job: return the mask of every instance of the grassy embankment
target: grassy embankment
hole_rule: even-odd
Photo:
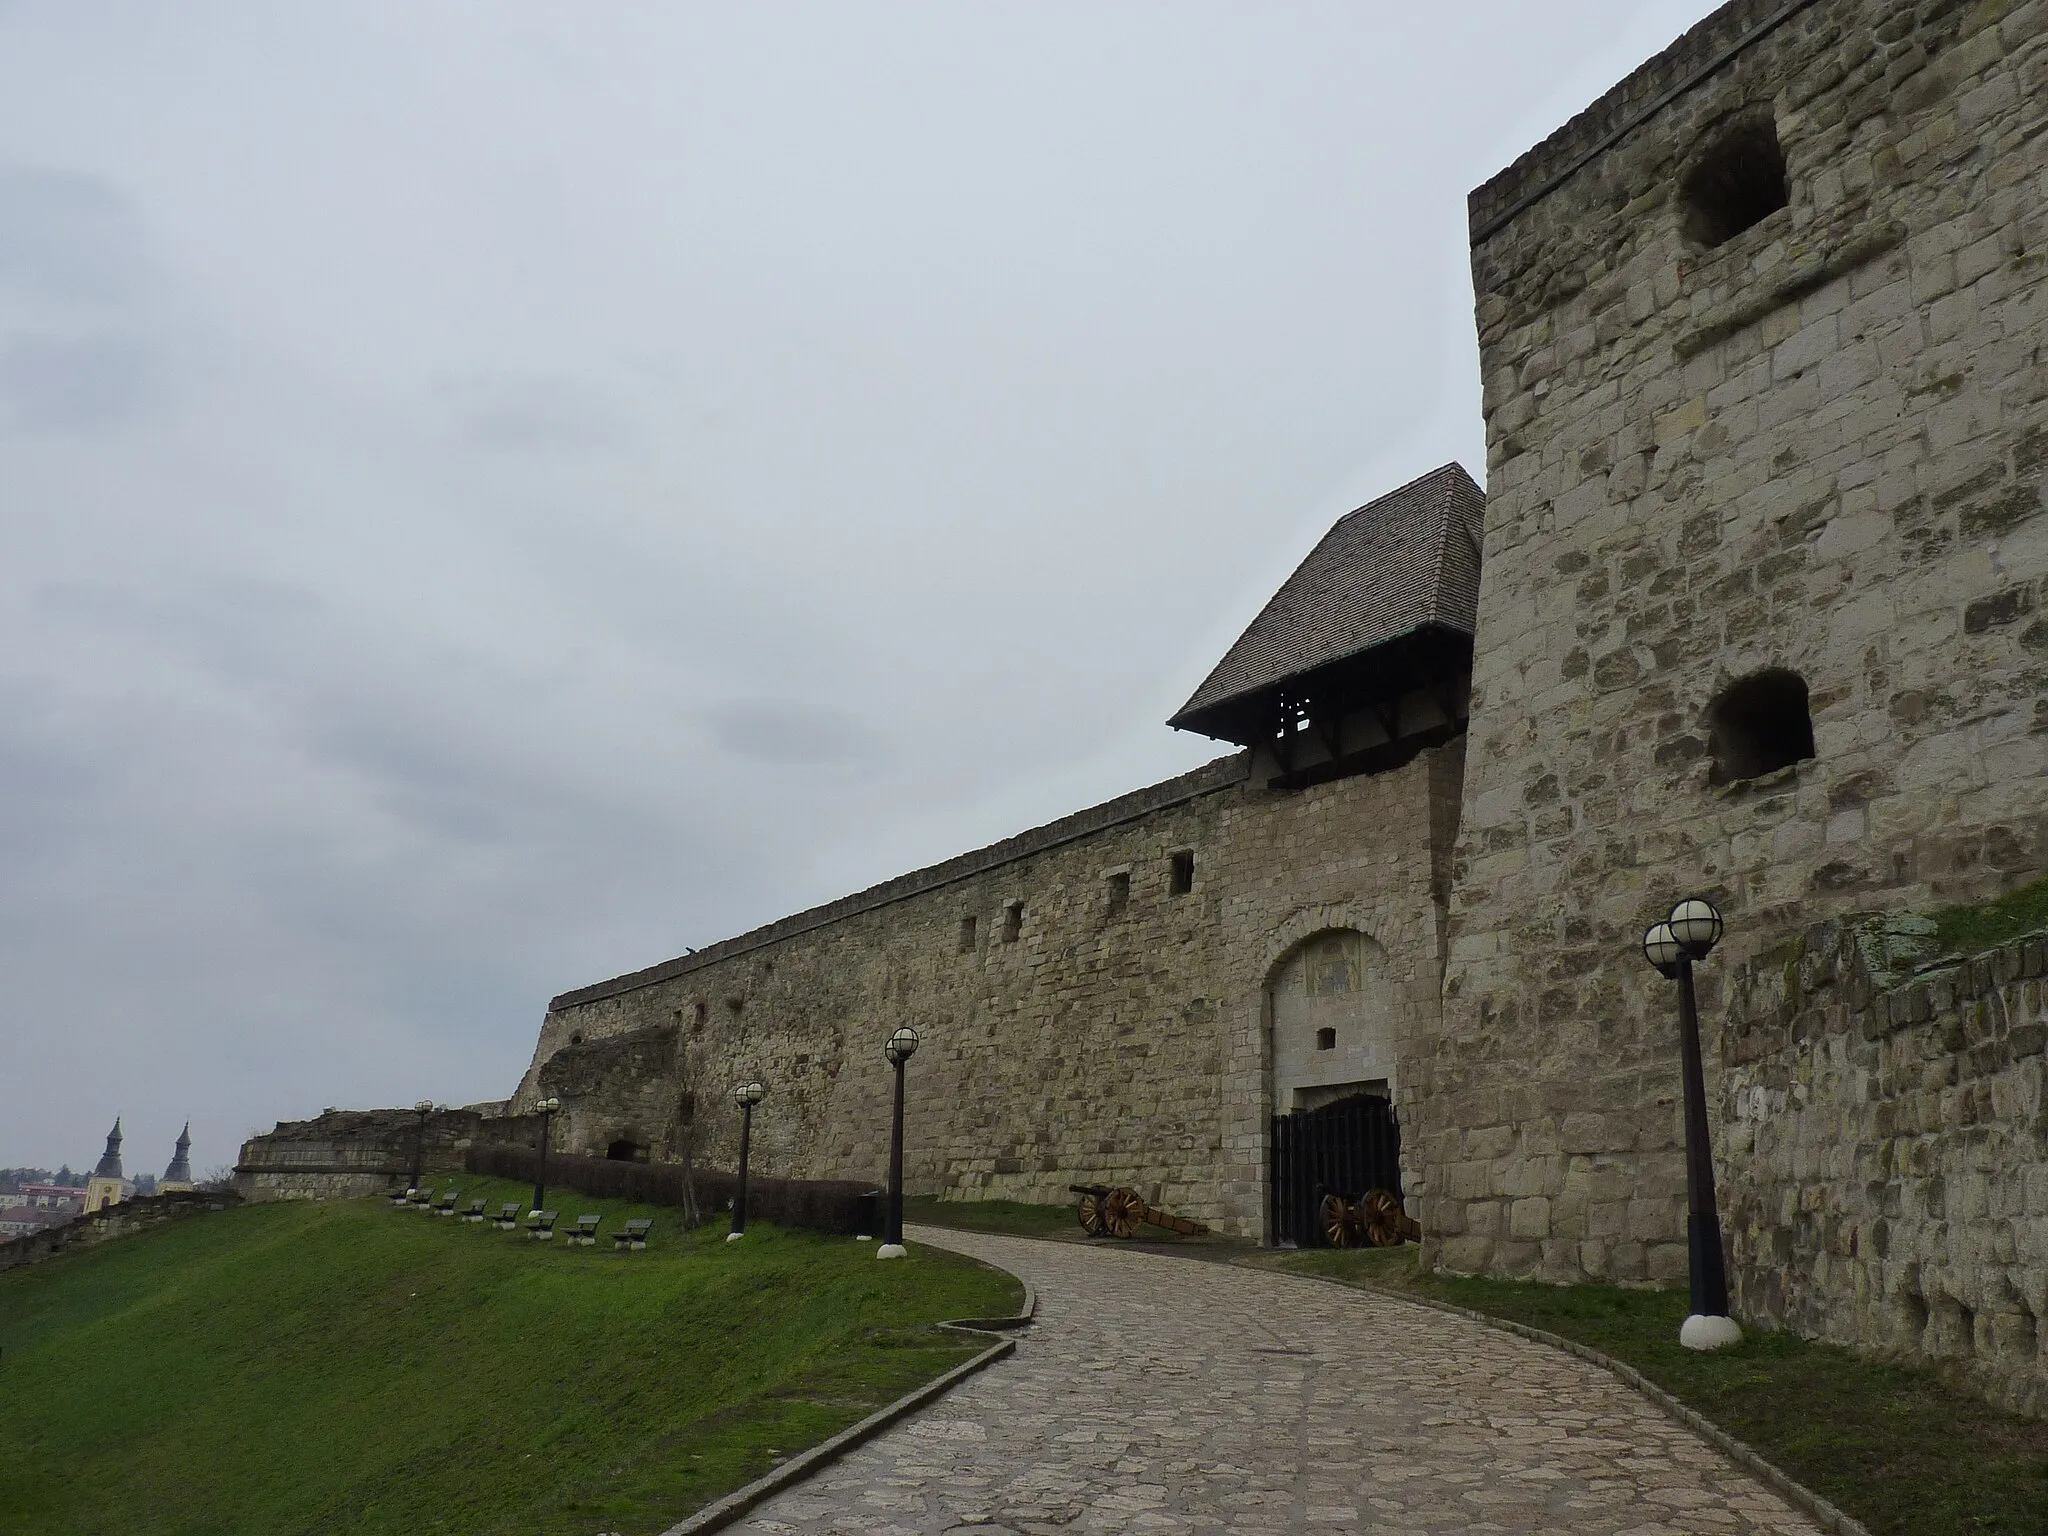
[[[1003,1200],[962,1201],[906,1196],[904,1203],[904,1222],[997,1234],[1082,1241],[1087,1236],[1079,1226],[1075,1205],[1045,1205]]]
[[[1881,1536],[1921,1536],[1937,1532],[2038,1536],[2048,1531],[2048,1423],[2019,1419],[1945,1385],[1930,1371],[1867,1361],[1844,1349],[1776,1332],[1751,1332],[1740,1346],[1713,1354],[1694,1354],[1676,1343],[1688,1300],[1686,1293],[1588,1285],[1571,1287],[1426,1275],[1417,1266],[1418,1249],[1326,1250],[1260,1255],[1255,1262],[1270,1267],[1444,1301],[1573,1339],[1629,1365]]]
[[[876,1263],[872,1245],[752,1223],[743,1242],[726,1246],[724,1221],[684,1235],[669,1211],[564,1195],[562,1220],[602,1210],[607,1234],[631,1215],[655,1216],[654,1241],[640,1254],[568,1247],[368,1202],[266,1205],[209,1215],[0,1276],[0,1531],[50,1536],[282,1536],[286,1533],[654,1533],[982,1348],[931,1326],[938,1319],[1013,1311],[1021,1291],[1012,1278],[948,1253],[914,1248],[908,1262]],[[497,1203],[529,1192],[505,1182],[450,1180]]]

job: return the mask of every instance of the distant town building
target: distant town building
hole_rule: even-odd
[[[189,1159],[191,1141],[188,1120],[175,1144],[174,1156],[161,1178],[156,1182],[155,1192],[160,1194],[181,1191],[192,1191],[195,1187]]]
[[[83,1209],[88,1213],[119,1203],[133,1195],[133,1186],[124,1178],[121,1157],[122,1131],[118,1116],[108,1136],[105,1150],[86,1186]]]

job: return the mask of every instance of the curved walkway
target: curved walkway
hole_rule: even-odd
[[[1704,1533],[1819,1533],[1802,1515],[1611,1376],[1568,1355],[1473,1322],[1383,1297],[1242,1267],[1083,1245],[914,1228],[912,1239],[964,1252],[1023,1276],[1038,1290],[1038,1317],[1012,1354],[804,1483],[757,1507],[741,1530],[902,1536],[906,1533],[1251,1532],[1596,1533],[1600,1536],[1700,1536]]]

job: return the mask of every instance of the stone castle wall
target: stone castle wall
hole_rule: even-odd
[[[1959,1369],[1995,1401],[2024,1412],[2048,1409],[2048,1168],[2047,937],[2038,934],[1966,961],[1950,960],[1907,980],[1885,974],[1884,931],[1831,922],[1767,951],[1733,977],[1717,1124],[1735,1307],[1747,1319]]]
[[[583,1097],[564,1092],[576,1057],[607,1040],[655,1053],[674,1030],[673,1100],[691,1094],[698,1157],[730,1164],[738,1128],[729,1088],[755,1075],[770,1092],[755,1118],[753,1156],[763,1174],[877,1180],[886,1170],[892,1078],[881,1047],[898,1024],[912,1024],[924,1039],[907,1072],[906,1181],[913,1192],[1065,1202],[1069,1182],[1129,1183],[1156,1204],[1242,1235],[1264,1231],[1270,1057],[1268,984],[1304,942],[1333,930],[1362,933],[1371,987],[1360,986],[1357,1028],[1379,1032],[1393,1060],[1397,1104],[1413,1091],[1398,1064],[1421,1056],[1436,1028],[1441,942],[1437,891],[1456,814],[1459,740],[1388,772],[1283,794],[1243,755],[664,965],[555,999],[513,1106],[526,1109],[546,1091],[563,1093],[567,1151],[602,1154],[612,1140],[650,1138],[663,1158],[658,1104],[622,1100],[607,1071]],[[1174,853],[1194,855],[1192,889],[1171,892]]]
[[[330,1110],[309,1121],[287,1122],[243,1145],[235,1168],[234,1187],[243,1198],[253,1201],[288,1199],[348,1199],[382,1194],[405,1186],[413,1166],[415,1135],[422,1122],[413,1110],[393,1109],[365,1111]],[[533,1139],[538,1124],[528,1119],[488,1116],[474,1109],[442,1109],[426,1117],[420,1155],[423,1175],[462,1169],[468,1146],[480,1141]]]
[[[1453,1268],[1548,1276],[1678,1280],[1685,1267],[1677,1060],[1668,989],[1634,953],[1641,931],[1683,894],[1708,893],[1729,915],[1728,963],[1830,914],[1982,897],[2048,868],[2048,531],[2041,480],[2048,449],[2048,6],[1824,0],[1785,12],[1779,0],[1738,0],[1472,196],[1471,219],[1489,457],[1487,521],[1464,812],[1452,893],[1444,1026],[1423,1115],[1431,1190],[1421,1215],[1437,1257]],[[1809,687],[1816,756],[1759,780],[1712,784],[1706,709],[1729,682],[1768,667],[1795,670]],[[1700,153],[1742,122],[1773,126],[1785,156],[1791,203],[1713,250],[1688,239],[1679,184]],[[1715,965],[1703,971],[1708,1034],[1722,1015]]]

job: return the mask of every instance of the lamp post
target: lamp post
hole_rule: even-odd
[[[560,1099],[553,1096],[540,1100],[536,1107],[542,1117],[538,1145],[539,1154],[532,1209],[536,1213],[544,1209],[546,1186],[546,1166],[549,1148],[551,1118],[560,1108]]]
[[[410,1176],[408,1189],[416,1191],[419,1187],[422,1170],[424,1126],[434,1107],[433,1100],[417,1101],[413,1108],[419,1118],[416,1123]]]
[[[1668,919],[1651,927],[1642,941],[1646,957],[1659,973],[1678,982],[1688,1184],[1688,1228],[1691,1313],[1681,1327],[1680,1342],[1686,1348],[1708,1352],[1740,1341],[1743,1333],[1730,1314],[1715,1190],[1693,972],[1694,963],[1705,959],[1724,933],[1719,911],[1702,898],[1680,900]]]
[[[753,1109],[765,1096],[765,1087],[759,1080],[751,1080],[734,1089],[735,1100],[739,1105],[743,1115],[737,1181],[731,1226],[726,1242],[736,1241],[744,1235],[747,1210],[748,1170],[751,1120]]]
[[[877,1257],[883,1259],[902,1258],[907,1252],[902,1239],[903,1172],[904,1072],[906,1062],[919,1046],[919,1036],[913,1028],[902,1026],[891,1035],[884,1052],[894,1068],[894,1106],[889,1174],[888,1205],[884,1228],[884,1240],[877,1250]]]

